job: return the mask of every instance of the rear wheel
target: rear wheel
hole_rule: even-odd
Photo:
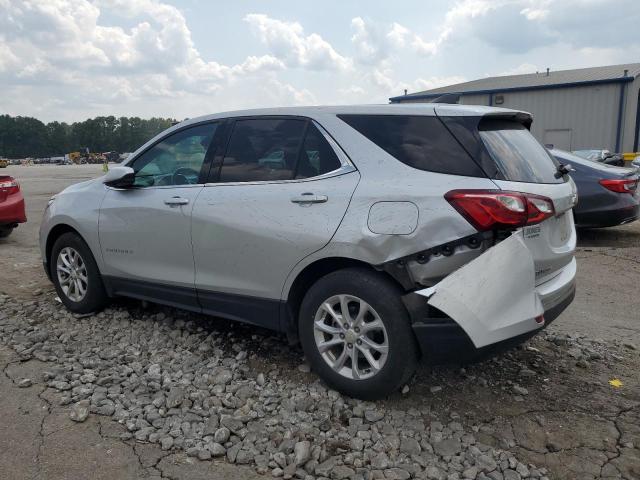
[[[301,305],[299,320],[300,339],[306,356],[312,367],[328,385],[347,395],[364,399],[380,398],[398,389],[414,372],[417,360],[417,348],[406,309],[400,298],[400,291],[391,281],[378,274],[365,269],[345,269],[327,275],[316,282],[307,293]]]
[[[62,235],[55,242],[52,251],[50,262],[51,274],[58,296],[66,307],[74,313],[90,313],[101,310],[107,304],[108,300],[96,262],[87,244],[77,234],[69,232]]]

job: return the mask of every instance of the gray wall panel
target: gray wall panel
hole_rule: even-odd
[[[503,93],[504,102],[501,107],[524,110],[532,113],[534,117],[532,132],[541,142],[545,140],[545,131],[556,132],[570,130],[571,149],[602,148],[614,149],[619,95],[619,85],[612,84],[595,86]],[[552,133],[546,137],[558,137]]]
[[[629,152],[633,151],[635,133],[636,131],[636,118],[638,107],[638,98],[640,87],[640,77],[637,77],[634,81],[626,85],[624,119],[624,124],[622,142],[622,152]],[[637,149],[640,150],[640,145]]]
[[[531,132],[542,142],[553,140],[560,147],[574,149],[603,148],[615,151],[618,123],[618,114],[621,83],[539,90],[535,90],[488,94],[468,94],[461,97],[460,103],[467,105],[488,105],[493,97],[493,106],[517,109],[530,112],[535,116]],[[621,129],[621,150],[625,152],[632,151],[635,133],[637,105],[640,86],[640,76],[635,81],[626,84]],[[503,103],[497,104],[495,100],[498,95],[502,95]],[[414,100],[418,102],[425,100]]]

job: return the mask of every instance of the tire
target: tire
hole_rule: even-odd
[[[9,236],[13,231],[15,227],[0,227],[0,238],[5,238]]]
[[[58,295],[64,305],[72,312],[82,314],[93,313],[101,310],[108,304],[108,297],[105,291],[100,273],[94,258],[88,246],[81,237],[74,233],[69,232],[62,235],[56,240],[53,246],[50,261],[50,273]],[[68,270],[69,258],[75,258],[71,252],[76,253],[80,260],[70,263],[76,268],[73,274],[84,287],[84,294],[79,290],[73,278],[64,286],[62,281],[70,276],[58,272],[58,261],[62,262],[62,266]],[[66,265],[61,255],[61,251],[67,260]],[[81,280],[86,277],[86,282]],[[74,292],[79,293],[74,296]]]
[[[318,280],[309,290],[302,301],[298,322],[301,343],[306,357],[312,368],[329,386],[349,396],[366,400],[380,399],[399,389],[414,373],[418,357],[418,350],[415,337],[411,328],[409,315],[400,297],[401,291],[393,282],[382,275],[363,268],[350,268],[331,273]],[[350,328],[338,327],[339,322],[343,324],[342,305],[346,305],[349,312]],[[364,320],[357,321],[362,308],[365,313]],[[353,351],[358,359],[354,372]],[[345,358],[343,349],[351,352],[351,356]],[[335,315],[331,315],[327,309],[328,303]],[[375,327],[380,321],[384,328]],[[368,359],[362,349],[369,351]],[[384,357],[384,345],[388,348]],[[325,350],[331,343],[336,345]],[[373,345],[377,348],[366,348]]]

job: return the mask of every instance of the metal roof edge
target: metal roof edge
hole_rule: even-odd
[[[446,93],[463,95],[480,94],[486,94],[501,93],[532,90],[541,90],[563,88],[568,88],[576,86],[586,86],[598,84],[617,83],[625,83],[634,81],[636,77],[632,76],[606,79],[590,80],[542,85],[512,87],[489,89],[473,90],[457,92],[453,91],[449,92],[427,93],[421,93],[392,97],[388,98],[391,103],[397,103],[401,100],[416,99],[432,99],[443,95]]]

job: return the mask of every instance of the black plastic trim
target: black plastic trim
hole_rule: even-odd
[[[102,276],[103,282],[109,296],[123,296],[152,302],[250,324],[277,331],[281,330],[280,316],[283,311],[280,300],[269,299],[196,289],[192,288],[110,276]]]
[[[500,352],[513,348],[539,333],[556,319],[572,302],[575,296],[575,284],[567,296],[558,304],[544,312],[545,323],[543,327],[531,331],[481,348],[476,348],[466,332],[454,321],[448,317],[440,318],[428,317],[428,308],[427,299],[417,294],[407,294],[403,299],[408,308],[412,321],[412,327],[422,354],[422,358],[425,363],[433,365],[437,364],[468,363],[480,361]]]
[[[165,305],[192,310],[201,311],[197,295],[195,288],[183,287],[139,280],[128,279],[103,275],[102,279],[108,294],[111,296],[124,296],[142,300],[146,300]]]
[[[263,298],[210,291],[198,290],[197,293],[199,302],[202,308],[203,313],[251,324],[272,330],[280,331],[280,300],[267,299]]]

